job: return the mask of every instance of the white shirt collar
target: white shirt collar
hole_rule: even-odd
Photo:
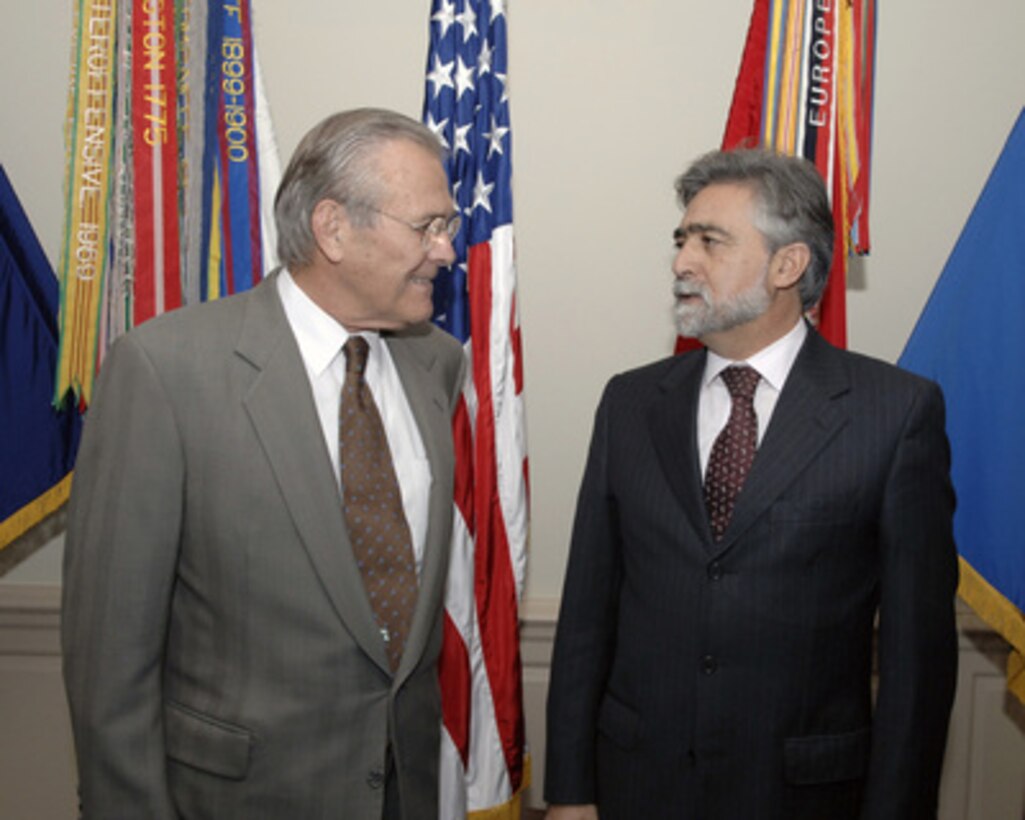
[[[319,376],[331,366],[351,334],[336,320],[313,301],[298,285],[287,269],[281,269],[278,278],[278,291],[287,317],[308,370],[313,376]],[[359,333],[368,341],[372,354],[368,362],[368,369],[376,367],[374,354],[382,343],[378,332],[367,331]]]
[[[739,364],[747,364],[757,370],[764,381],[777,391],[781,391],[791,368],[806,338],[808,331],[804,318],[798,320],[794,328],[782,337],[745,360],[741,362],[727,359],[708,349],[703,385],[706,386],[720,374],[726,367]]]

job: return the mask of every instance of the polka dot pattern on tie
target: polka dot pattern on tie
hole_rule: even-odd
[[[731,412],[726,424],[714,442],[710,455],[705,477],[704,494],[712,535],[715,541],[721,540],[730,522],[735,503],[753,462],[756,449],[758,424],[753,402],[754,395],[761,375],[750,366],[729,366],[719,374],[731,395]]]
[[[380,414],[364,377],[369,351],[368,341],[359,336],[351,336],[345,345],[346,377],[342,388],[339,421],[339,450],[344,512],[353,552],[361,572],[363,583],[385,642],[391,669],[397,669],[408,634],[417,598],[418,588],[410,534],[403,508],[401,494]]]

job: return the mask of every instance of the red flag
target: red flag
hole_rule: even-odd
[[[132,123],[135,137],[133,155],[135,207],[135,255],[133,325],[137,325],[158,314],[182,306],[178,198],[179,165],[178,134],[178,80],[175,39],[175,10],[173,5],[134,0],[132,6],[131,47]]]
[[[747,37],[723,140],[722,149],[762,146],[786,154],[805,157],[817,166],[831,194],[836,234],[833,266],[825,293],[810,315],[825,338],[840,347],[846,347],[846,317],[845,296],[848,255],[868,253],[868,202],[874,66],[876,1],[866,0],[827,4],[814,0],[755,0]],[[690,340],[677,339],[677,352],[688,347]]]

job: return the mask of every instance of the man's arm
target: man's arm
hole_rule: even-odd
[[[939,388],[930,383],[920,388],[905,423],[884,491],[880,534],[879,682],[869,774],[861,817],[872,820],[934,818],[949,717],[956,681],[957,648],[954,603],[958,572],[952,529],[954,497],[949,477],[949,448],[944,429],[945,410]]]
[[[182,510],[183,454],[167,398],[150,361],[131,336],[118,343],[105,362],[87,419],[75,472],[64,561],[62,635],[65,680],[76,746],[83,818],[176,818],[167,790],[162,712],[161,679],[171,591],[175,573]]]
[[[596,802],[595,761],[597,716],[612,659],[621,571],[618,520],[607,478],[609,447],[609,392],[608,388],[597,413],[590,452],[579,496],[553,654],[547,708],[547,733],[545,795],[549,803],[568,806]]]

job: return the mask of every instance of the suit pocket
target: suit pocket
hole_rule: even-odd
[[[180,763],[224,777],[237,780],[243,779],[248,771],[253,735],[247,730],[205,715],[175,702],[166,702],[164,712],[165,745],[168,757]]]
[[[833,783],[864,778],[867,771],[870,751],[871,729],[866,728],[843,734],[812,736],[788,738],[784,740],[784,756],[785,776],[788,783],[795,785],[809,785]]]
[[[626,748],[631,748],[636,744],[639,732],[639,717],[635,711],[611,695],[606,693],[600,706],[597,725],[599,732],[621,747]]]

